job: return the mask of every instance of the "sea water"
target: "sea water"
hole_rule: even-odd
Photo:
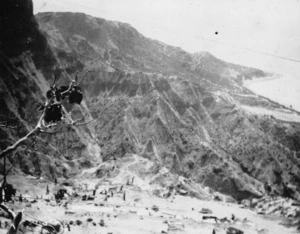
[[[295,75],[275,75],[271,77],[256,79],[249,81],[244,81],[244,86],[256,93],[262,96],[266,97],[283,105],[289,108],[293,108],[295,110],[300,111],[300,73],[299,76]]]

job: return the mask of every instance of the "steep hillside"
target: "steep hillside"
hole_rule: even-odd
[[[23,173],[54,180],[56,177],[72,178],[84,169],[90,168],[97,170],[91,175],[100,178],[104,176],[101,163],[119,160],[133,154],[146,159],[154,164],[146,172],[160,179],[158,172],[164,171],[183,177],[191,183],[209,187],[214,190],[230,195],[237,199],[260,197],[266,193],[277,194],[299,199],[300,175],[299,170],[300,144],[300,124],[280,120],[275,117],[257,115],[245,110],[256,107],[285,112],[291,111],[271,101],[255,95],[242,85],[243,80],[269,76],[260,70],[227,63],[206,52],[190,54],[178,48],[146,38],[129,25],[97,18],[78,13],[43,13],[33,17],[31,0],[14,0],[0,3],[0,52],[0,100],[1,110],[0,147],[3,149],[31,130],[42,113],[37,110],[45,101],[45,95],[54,74],[58,76],[58,85],[67,85],[76,72],[91,70],[87,77],[80,82],[84,92],[84,101],[81,106],[75,105],[67,107],[73,110],[72,115],[95,118],[90,124],[78,127],[71,126],[54,129],[59,131],[54,134],[40,134],[19,147],[17,151],[8,156],[8,166],[16,164],[14,170],[15,174]],[[201,190],[189,189],[190,195],[196,196]]]
[[[37,109],[45,102],[45,94],[49,87],[48,81],[52,82],[52,75],[58,65],[56,59],[53,55],[46,38],[38,28],[38,25],[34,18],[31,0],[13,0],[0,3],[0,28],[1,32],[0,39],[0,103],[1,113],[0,120],[1,124],[0,131],[0,146],[1,150],[10,145],[30,131],[36,124],[42,113]],[[100,148],[92,139],[92,133],[82,129],[70,127],[62,133],[53,135],[45,134],[40,134],[19,147],[16,152],[8,155],[7,168],[16,163],[21,171],[25,173],[54,180],[55,177],[68,176],[70,167],[73,167],[75,171],[85,165],[84,161],[91,161],[90,164],[100,155]],[[84,155],[83,160],[74,162],[69,159],[77,159]],[[3,171],[3,159],[0,160],[1,174]]]
[[[164,166],[174,173],[178,174],[223,193],[229,194],[238,199],[261,196],[267,193],[299,198],[299,140],[300,128],[299,123],[284,122],[269,116],[260,116],[245,112],[242,106],[253,106],[282,111],[283,107],[266,99],[257,96],[242,86],[242,80],[270,75],[259,70],[226,63],[205,52],[192,55],[180,49],[144,37],[129,25],[97,18],[78,13],[44,13],[37,15],[37,19],[58,62],[71,74],[82,69],[94,69],[92,73],[82,82],[88,107],[94,117],[101,116],[95,123],[95,135],[100,146],[102,160],[117,159],[133,153],[151,160],[159,167]],[[61,83],[65,82],[62,76]]]

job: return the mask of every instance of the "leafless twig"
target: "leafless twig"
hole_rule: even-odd
[[[15,211],[13,211],[3,204],[0,204],[0,208],[8,214],[9,218],[9,219],[13,220],[15,218],[16,214],[13,212]]]
[[[29,138],[33,136],[37,133],[39,132],[42,127],[42,121],[44,117],[45,113],[44,111],[40,118],[37,124],[33,130],[32,130],[23,137],[21,138],[12,145],[8,147],[4,150],[0,152],[0,159],[2,158],[9,153],[13,151],[21,144],[25,141],[29,139]]]
[[[9,217],[12,221],[12,224],[10,228],[7,233],[8,234],[17,234],[19,225],[21,222],[23,217],[23,211],[17,213],[17,214],[13,211],[3,204],[0,204],[0,208],[6,212],[9,216]]]
[[[3,127],[13,129],[17,129],[17,127],[13,126],[9,126],[7,123],[3,124],[4,123],[0,123],[0,127]]]

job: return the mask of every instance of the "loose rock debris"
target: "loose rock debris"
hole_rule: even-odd
[[[163,196],[157,197],[157,189],[146,191],[137,186],[144,186],[136,175],[132,186],[132,176],[129,181],[130,185],[126,187],[126,181],[118,184],[113,183],[119,180],[109,180],[99,183],[96,179],[94,185],[88,185],[89,181],[85,182],[80,181],[74,182],[72,186],[65,188],[68,194],[60,199],[54,200],[52,186],[48,186],[49,194],[42,199],[40,194],[36,199],[36,194],[32,195],[35,198],[27,200],[24,195],[21,202],[15,201],[16,210],[19,210],[18,205],[25,207],[25,213],[28,212],[36,217],[45,217],[48,215],[63,221],[65,230],[73,234],[90,233],[126,233],[124,234],[157,233],[198,233],[209,234],[213,233],[224,234],[236,234],[247,233],[251,234],[264,233],[268,232],[268,226],[257,226],[254,219],[262,219],[261,216],[255,216],[255,213],[248,211],[246,204],[244,209],[241,209],[238,204],[222,202],[207,201],[195,199],[173,193],[169,198]],[[38,230],[38,225],[30,222],[31,229]],[[78,189],[78,184],[88,184],[82,189]],[[5,225],[8,227],[10,223],[5,224],[2,220],[2,229]],[[287,233],[285,228],[280,234]],[[273,222],[278,230],[281,228]],[[45,194],[46,185],[42,193]],[[264,208],[264,204],[259,207]]]

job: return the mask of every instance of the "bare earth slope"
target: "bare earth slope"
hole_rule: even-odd
[[[112,107],[96,123],[97,138],[100,142],[103,160],[105,161],[113,157],[122,157],[127,153],[134,153],[152,160],[159,165],[164,165],[174,173],[179,174],[224,193],[229,194],[238,199],[254,196],[262,196],[271,184],[271,193],[294,197],[298,197],[299,179],[299,124],[281,121],[271,116],[260,116],[244,110],[246,106],[282,111],[284,107],[254,94],[242,86],[242,80],[266,76],[270,75],[259,70],[226,63],[205,52],[192,55],[180,49],[144,37],[129,25],[96,18],[79,13],[44,13],[36,15],[40,26],[47,36],[48,41],[57,59],[71,72],[78,70],[78,63],[87,68],[94,69],[94,73],[83,81],[88,107],[95,116],[107,105],[111,103]]]

